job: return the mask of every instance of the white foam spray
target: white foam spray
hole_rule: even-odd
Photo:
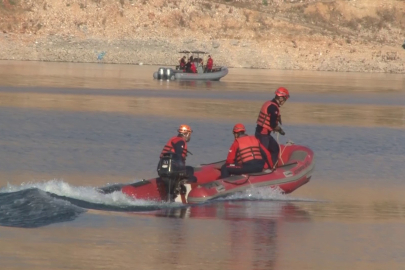
[[[144,200],[131,198],[128,196],[118,191],[108,194],[103,194],[97,191],[95,187],[83,186],[75,186],[58,179],[47,181],[22,183],[21,185],[14,185],[8,184],[4,187],[0,189],[0,193],[4,193],[15,192],[31,188],[35,188],[58,195],[85,201],[92,203],[116,206],[151,206],[156,205],[163,206],[169,203]]]

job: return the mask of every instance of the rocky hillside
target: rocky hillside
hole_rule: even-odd
[[[215,63],[235,67],[376,72],[405,72],[405,51],[401,46],[405,38],[405,0],[338,0],[334,1],[298,0],[78,0],[0,0],[0,59],[57,61],[121,63],[173,65],[180,56],[176,51],[195,49],[208,51],[213,55]]]

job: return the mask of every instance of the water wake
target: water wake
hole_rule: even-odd
[[[222,198],[216,200],[216,201],[220,200],[231,201],[238,200],[261,201],[284,201],[288,202],[301,201],[309,202],[314,201],[309,199],[301,198],[290,197],[289,195],[284,194],[280,188],[277,187],[273,188],[253,187],[241,192]]]
[[[175,211],[188,208],[190,207],[177,203],[171,203],[151,201],[130,198],[119,191],[115,191],[107,194],[98,191],[97,187],[73,186],[61,180],[55,180],[48,181],[25,183],[18,185],[10,185],[0,188],[0,225],[4,226],[21,227],[38,227],[60,222],[70,221],[75,219],[81,214],[90,209],[95,210],[126,212],[139,212],[154,211],[158,210],[166,216]],[[279,188],[252,188],[242,192],[231,195],[227,197],[204,203],[203,205],[209,205],[224,201],[277,201],[281,202],[304,201],[310,201],[306,199],[297,199],[284,194]]]
[[[50,197],[46,192],[36,189],[29,188],[20,191],[5,193],[0,193],[0,225],[5,226],[31,228],[43,226],[59,222],[69,221],[73,220],[86,210],[76,206],[66,201]]]
[[[53,180],[42,182],[24,183],[20,185],[10,185],[0,188],[0,225],[4,226],[21,227],[38,227],[60,222],[69,221],[73,220],[89,209],[126,212],[137,211],[150,211],[168,208],[179,207],[180,205],[176,203],[169,203],[132,199],[118,191],[107,194],[103,194],[97,191],[97,188],[91,187],[73,186],[61,180]]]
[[[73,202],[91,205],[99,205],[98,208],[107,207],[114,208],[117,210],[123,210],[133,207],[156,207],[160,208],[168,205],[167,203],[163,203],[138,199],[132,199],[118,191],[107,194],[99,193],[95,187],[73,186],[61,180],[55,180],[40,182],[26,183],[16,186],[8,184],[7,186],[0,189],[0,193],[23,191],[27,189],[38,189],[44,191],[53,197],[69,200]]]

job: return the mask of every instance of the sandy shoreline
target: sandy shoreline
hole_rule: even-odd
[[[223,65],[234,68],[272,69],[281,70],[299,70],[352,72],[405,73],[405,64],[402,60],[405,56],[405,51],[401,47],[368,45],[354,43],[343,46],[336,44],[331,46],[322,42],[314,49],[311,42],[302,42],[302,49],[296,49],[290,44],[278,44],[267,46],[261,42],[243,41],[238,41],[238,44],[249,44],[245,46],[236,46],[232,45],[233,40],[228,40],[204,41],[194,41],[190,43],[182,39],[173,39],[169,40],[153,38],[147,39],[110,40],[106,39],[82,39],[75,37],[70,38],[54,36],[42,37],[20,37],[3,34],[0,44],[0,60],[40,61],[53,62],[94,63],[174,66],[182,55],[177,53],[182,50],[204,47],[213,57],[215,65]],[[212,48],[213,44],[221,44],[220,48]]]
[[[405,73],[405,51],[401,46],[404,39],[403,26],[405,15],[404,11],[405,4],[395,0],[388,0],[383,2],[362,0],[352,1],[321,1],[311,0],[289,1],[250,1],[244,0],[224,1],[192,0],[188,1],[180,0],[163,1],[159,0],[141,1],[124,0],[116,1],[105,1],[63,0],[51,3],[40,1],[11,1],[0,2],[0,59],[5,60],[73,62],[88,63],[100,62],[122,64],[175,65],[182,55],[177,53],[181,50],[201,50],[209,52],[214,57],[214,64],[237,68],[355,72]]]

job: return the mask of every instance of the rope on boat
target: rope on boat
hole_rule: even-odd
[[[279,155],[279,157],[275,165],[274,166],[275,169],[277,165],[279,160],[281,160],[283,166],[284,165],[285,165],[284,161],[282,159],[282,155],[284,151],[287,147],[288,146],[295,144],[290,140],[289,139],[285,145],[284,149],[281,151],[281,146],[280,148],[279,139],[279,132],[277,132],[276,140],[279,148],[279,153],[280,151],[282,152]]]
[[[281,148],[279,142],[279,132],[277,132],[277,137],[276,135],[277,139],[276,139],[279,149],[279,154],[280,152],[279,157],[280,158],[276,161],[278,162],[278,160],[281,160],[282,164],[283,165],[284,165],[284,161],[282,159],[282,155],[286,147],[286,145],[284,148],[282,152],[280,154]]]
[[[250,175],[248,175],[247,179],[243,182],[242,183],[232,182],[224,180],[221,180],[224,182],[229,184],[238,185],[242,185],[249,181],[250,184],[252,183],[248,180],[250,179]]]

